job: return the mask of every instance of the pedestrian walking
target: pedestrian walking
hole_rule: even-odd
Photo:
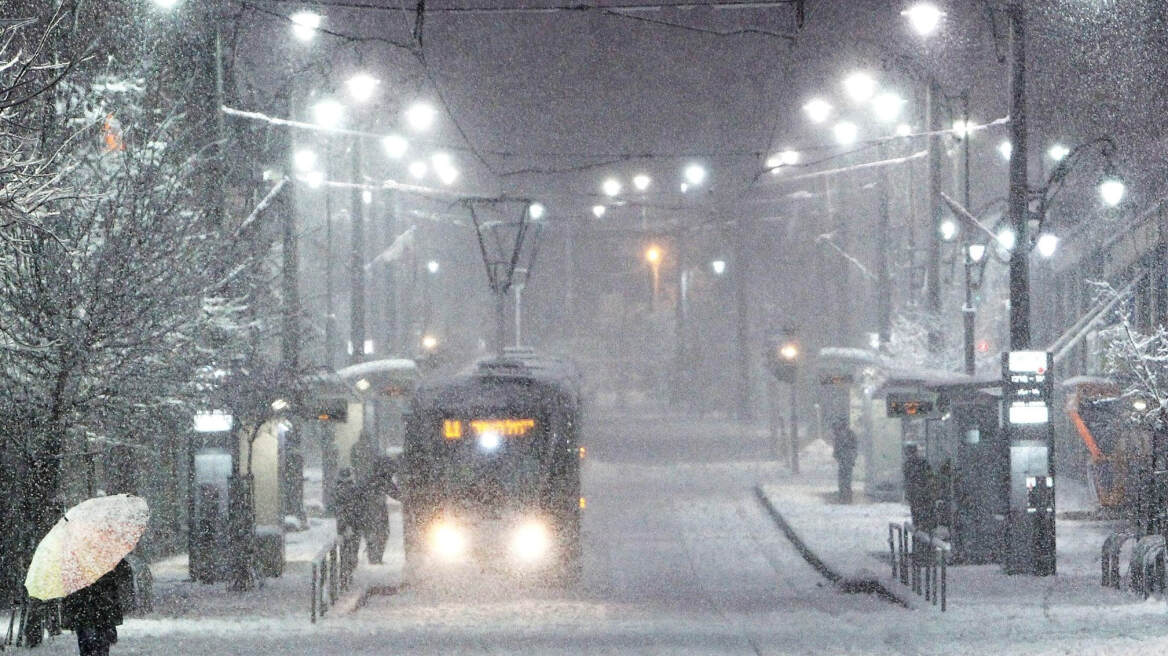
[[[68,595],[61,602],[61,625],[76,632],[80,656],[108,656],[110,646],[118,641],[117,627],[123,623],[123,610],[121,604],[122,589],[131,585],[132,571],[126,560],[122,558],[113,569],[92,584]]]
[[[833,456],[837,461],[837,472],[838,494],[840,503],[848,504],[852,503],[852,477],[858,450],[858,443],[857,438],[845,419],[839,419],[833,425],[834,442],[833,449]]]
[[[364,536],[366,541],[367,557],[371,564],[381,563],[389,534],[389,513],[387,505],[387,497],[398,497],[399,491],[396,481],[397,462],[389,456],[379,456],[375,461],[370,474],[361,486],[364,497]]]

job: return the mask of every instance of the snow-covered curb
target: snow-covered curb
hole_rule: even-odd
[[[808,564],[815,569],[823,576],[841,589],[847,592],[864,592],[876,594],[907,608],[919,608],[920,604],[908,588],[899,582],[887,577],[880,577],[867,568],[861,567],[847,574],[841,573],[842,568],[828,564],[814,551],[808,545],[782,514],[768,495],[761,484],[754,488],[758,498],[776,524]]]

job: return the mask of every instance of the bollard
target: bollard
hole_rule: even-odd
[[[317,616],[317,596],[318,574],[318,564],[313,560],[311,571],[311,597],[310,601],[311,615],[311,622],[316,624]]]
[[[943,551],[940,552],[941,560],[941,608],[942,612],[946,612],[947,602],[947,563]]]

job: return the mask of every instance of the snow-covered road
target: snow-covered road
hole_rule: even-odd
[[[585,522],[585,567],[582,581],[572,590],[531,586],[513,587],[503,575],[491,574],[476,579],[416,581],[399,596],[375,599],[354,618],[363,624],[381,622],[381,639],[387,653],[418,650],[435,653],[638,653],[687,654],[824,653],[823,636],[810,635],[809,628],[822,626],[839,647],[860,639],[874,613],[904,613],[877,598],[838,593],[806,564],[761,510],[751,486],[784,474],[767,456],[767,445],[759,438],[694,430],[694,426],[637,417],[599,421],[590,426],[584,482],[589,504]]]

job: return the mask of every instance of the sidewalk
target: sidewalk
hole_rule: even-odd
[[[1133,593],[1104,588],[1100,585],[1100,549],[1106,536],[1119,525],[1115,521],[1057,519],[1058,576],[1048,577],[1006,576],[1000,565],[956,566],[948,567],[948,618],[983,621],[995,618],[1013,625],[1033,621],[1046,625],[1063,622],[1093,623],[1104,615],[1112,617],[1130,612],[1154,612],[1161,620],[1166,609],[1164,600],[1145,601]],[[911,607],[941,616],[938,610],[892,578],[888,542],[888,523],[909,521],[907,505],[899,503],[873,502],[859,493],[851,506],[837,503],[834,466],[819,456],[825,446],[811,443],[804,472],[777,483],[764,483],[758,487],[759,496],[780,516],[775,520],[787,526],[795,539],[830,572],[844,580],[875,580]],[[1075,510],[1086,498],[1082,491],[1068,484],[1060,492],[1060,508]]]
[[[307,530],[285,533],[285,567],[280,577],[262,579],[260,586],[245,592],[229,592],[225,583],[203,584],[189,580],[187,554],[182,554],[152,563],[154,602],[153,612],[135,620],[135,631],[163,633],[174,630],[176,624],[238,625],[261,624],[268,628],[303,630],[311,625],[310,610],[313,560],[332,543],[336,536],[336,524],[333,518],[309,517]],[[369,565],[363,543],[350,587],[319,623],[360,607],[372,590],[401,586],[405,555],[401,544],[402,524],[400,504],[390,500],[390,536],[381,565]],[[306,469],[305,505],[311,515],[323,512],[320,469]]]

